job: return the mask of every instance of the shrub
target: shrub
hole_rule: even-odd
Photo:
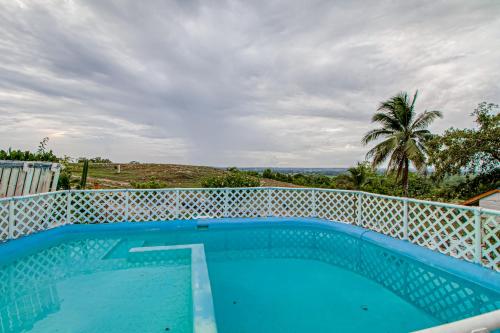
[[[241,172],[237,171],[233,171],[221,176],[211,177],[205,178],[202,182],[202,186],[206,188],[214,188],[237,187],[256,187],[260,186],[260,182],[257,178],[253,177]]]

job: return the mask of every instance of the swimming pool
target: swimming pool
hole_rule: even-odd
[[[500,280],[494,271],[362,228],[315,218],[290,218],[205,219],[182,221],[82,225],[74,224],[34,234],[0,246],[0,332],[216,332],[222,333],[245,332],[408,332],[473,316],[500,308]]]

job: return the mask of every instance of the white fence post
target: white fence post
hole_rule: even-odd
[[[180,210],[179,206],[180,202],[180,192],[177,188],[175,191],[175,218],[176,220],[180,219]]]
[[[408,198],[404,198],[403,201],[403,238],[404,240],[408,240],[409,223],[408,218]]]
[[[475,219],[474,228],[475,235],[474,240],[474,256],[475,254],[474,262],[477,263],[481,263],[482,253],[482,241],[481,236],[482,232],[481,219],[481,208],[477,208],[474,212],[474,221]]]
[[[312,189],[312,217],[317,217],[316,206],[316,189]]]
[[[223,194],[224,199],[223,210],[223,217],[228,217],[228,206],[230,190],[227,188],[226,187],[223,191],[224,195]]]
[[[61,166],[61,165],[57,163],[53,163],[50,170],[54,173],[52,178],[52,182],[50,191],[56,191],[57,189],[58,181],[60,176]]]
[[[362,197],[363,193],[362,192],[358,192],[357,205],[357,215],[356,213],[357,220],[357,224],[358,226],[362,226]]]
[[[268,201],[267,216],[270,217],[272,216],[272,203],[271,205],[272,198],[271,191],[273,190],[269,189],[267,190],[268,192]]]
[[[14,199],[10,199],[9,202],[9,208],[8,227],[8,239],[13,239],[14,237],[14,208],[15,203]]]
[[[67,199],[66,216],[66,224],[71,224],[71,192],[69,189],[67,192]]]
[[[129,194],[129,190],[127,189],[125,189],[125,222],[130,222],[130,211]]]

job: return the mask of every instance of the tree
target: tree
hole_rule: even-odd
[[[462,129],[450,128],[441,136],[437,135],[429,142],[429,155],[430,161],[435,167],[435,176],[441,180],[445,175],[455,174],[459,174],[463,172],[470,174],[482,174],[489,173],[500,167],[500,115],[496,109],[500,108],[496,104],[483,102],[478,104],[477,108],[470,114],[475,117],[476,129]]]
[[[367,163],[360,163],[358,162],[356,167],[352,167],[348,169],[348,173],[346,177],[348,181],[352,184],[355,189],[360,189],[368,182],[370,174],[370,169]]]
[[[372,121],[381,125],[381,127],[370,131],[363,137],[362,143],[366,145],[371,142],[383,138],[384,140],[378,144],[367,153],[367,158],[373,158],[371,166],[376,167],[382,164],[388,159],[387,173],[396,173],[396,178],[401,180],[404,195],[408,196],[408,176],[411,162],[418,171],[424,171],[426,167],[427,143],[432,136],[427,127],[437,118],[443,117],[441,111],[426,111],[418,115],[415,113],[415,104],[418,94],[417,90],[411,99],[406,92],[402,92],[381,103],[376,113],[372,116]]]

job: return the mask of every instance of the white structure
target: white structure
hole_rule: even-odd
[[[47,162],[6,161],[0,160],[0,198],[49,192],[56,190],[61,168],[60,164]]]
[[[479,205],[480,207],[489,209],[500,210],[500,190],[497,189],[495,192],[488,195],[484,197],[479,200]]]

